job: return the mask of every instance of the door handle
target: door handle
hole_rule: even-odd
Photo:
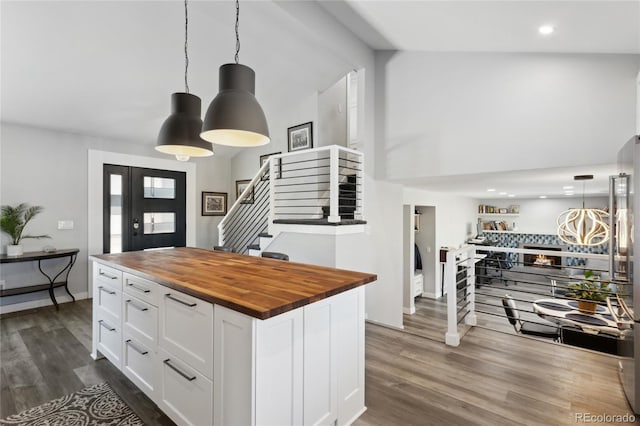
[[[188,380],[188,381],[192,381],[196,379],[198,377],[194,376],[190,376],[185,373],[172,364],[170,363],[170,359],[163,360],[164,364],[165,364],[184,378]]]
[[[118,278],[117,276],[111,275],[104,272],[100,270],[99,273],[100,276],[103,276],[112,280],[114,280]]]
[[[144,307],[141,307],[134,303],[133,303],[131,299],[127,299],[129,300],[126,300],[126,303],[130,304],[130,305],[138,310],[143,311],[148,311],[148,308]]]
[[[127,282],[127,285],[139,291],[146,293],[150,293],[150,290],[142,287],[130,282]]]
[[[117,293],[114,291],[105,289],[103,286],[99,286],[98,289],[101,291],[103,291],[110,295],[114,295]]]
[[[197,306],[197,303],[189,303],[174,297],[170,294],[166,294],[166,297],[172,300],[182,304],[189,307],[193,307]]]
[[[138,234],[138,232],[137,232],[140,227],[139,219],[135,218],[133,220],[133,236],[137,236]]]
[[[129,339],[124,342],[137,352],[142,355],[147,355],[148,353],[148,351],[144,350],[142,350],[135,345],[133,344],[131,339]]]
[[[103,320],[98,320],[99,324],[104,327],[108,330],[110,331],[114,331],[116,330],[115,328],[110,326]]]

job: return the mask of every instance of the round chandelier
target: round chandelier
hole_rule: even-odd
[[[609,213],[601,209],[585,208],[584,195],[584,181],[593,179],[593,175],[580,175],[573,178],[577,181],[583,181],[583,197],[582,208],[570,209],[565,211],[560,214],[557,220],[557,234],[560,239],[565,242],[572,245],[589,246],[598,246],[608,241],[610,237],[610,231],[608,223]]]

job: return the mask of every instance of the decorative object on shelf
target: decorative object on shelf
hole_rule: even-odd
[[[570,291],[566,295],[577,300],[579,310],[588,313],[593,313],[597,310],[598,302],[603,302],[614,293],[612,291],[609,287],[610,281],[601,279],[600,276],[595,275],[592,270],[586,270],[584,276],[584,280],[577,282],[570,282],[566,284]]]
[[[574,180],[583,182],[582,208],[566,210],[560,214],[557,220],[557,235],[566,243],[575,245],[592,246],[600,245],[608,241],[610,237],[610,232],[607,220],[609,213],[601,209],[589,208],[585,208],[584,191],[585,181],[593,179],[593,175],[580,175],[574,176]]]
[[[508,213],[513,214],[519,214],[520,210],[520,206],[518,205],[510,205],[508,209]]]
[[[185,40],[184,44],[185,64],[184,78],[185,88],[185,93],[172,93],[171,98],[171,114],[162,124],[155,149],[166,154],[174,155],[178,161],[188,161],[190,157],[204,157],[213,155],[212,144],[199,136],[202,128],[201,109],[201,98],[189,93],[188,78],[188,67],[189,63],[188,52],[188,2],[184,0],[185,20]]]
[[[23,239],[31,238],[35,239],[50,238],[50,235],[28,235],[23,233],[26,226],[35,216],[45,209],[41,206],[30,206],[26,203],[21,203],[16,206],[5,205],[1,207],[0,226],[1,230],[10,236],[11,240],[11,244],[7,245],[7,256],[18,256],[23,254],[23,249],[20,243]]]
[[[208,192],[202,191],[202,216],[222,216],[226,215],[227,211],[227,193],[215,192]]]
[[[235,63],[225,64],[219,68],[219,93],[210,104],[205,116],[201,135],[203,139],[216,144],[240,147],[250,147],[268,144],[270,139],[267,121],[262,108],[255,97],[255,71],[247,66],[239,64],[240,41],[239,36],[239,2],[236,0],[236,19],[235,28],[236,42]]]
[[[260,163],[259,167],[261,168],[268,159],[272,156],[281,154],[281,152],[273,152],[275,153],[265,154],[260,156]],[[267,172],[260,178],[264,181],[269,179],[269,173]],[[278,162],[279,164],[278,170],[280,170],[281,166],[281,160],[280,158]]]
[[[313,123],[311,122],[306,123],[291,127],[288,128],[288,151],[290,152],[308,149],[313,148]]]
[[[244,180],[236,180],[236,200],[239,200],[241,196],[250,184],[251,180],[248,179]],[[252,185],[251,189],[245,197],[241,202],[243,204],[252,204],[254,201],[254,188]]]

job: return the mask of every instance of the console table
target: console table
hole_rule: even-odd
[[[44,284],[38,284],[8,289],[0,290],[0,297],[10,296],[48,290],[51,299],[57,309],[59,309],[54,293],[54,288],[63,287],[75,303],[75,299],[68,289],[68,278],[70,271],[76,260],[79,249],[66,249],[64,250],[58,250],[51,252],[27,252],[18,256],[8,256],[5,254],[0,255],[0,264],[16,263],[38,261],[38,268],[42,274],[46,277],[49,282]],[[60,272],[56,274],[53,278],[42,269],[42,261],[50,259],[63,258],[66,257],[70,258],[68,262]],[[55,281],[64,274],[64,281]]]

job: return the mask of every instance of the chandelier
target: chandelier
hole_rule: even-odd
[[[610,237],[610,230],[608,224],[609,213],[601,209],[585,208],[584,193],[584,189],[585,181],[593,179],[593,175],[580,175],[574,176],[574,180],[583,182],[583,187],[582,208],[572,209],[567,210],[561,213],[557,220],[557,234],[560,239],[565,242],[572,245],[587,246],[595,246],[600,245],[608,241]]]

